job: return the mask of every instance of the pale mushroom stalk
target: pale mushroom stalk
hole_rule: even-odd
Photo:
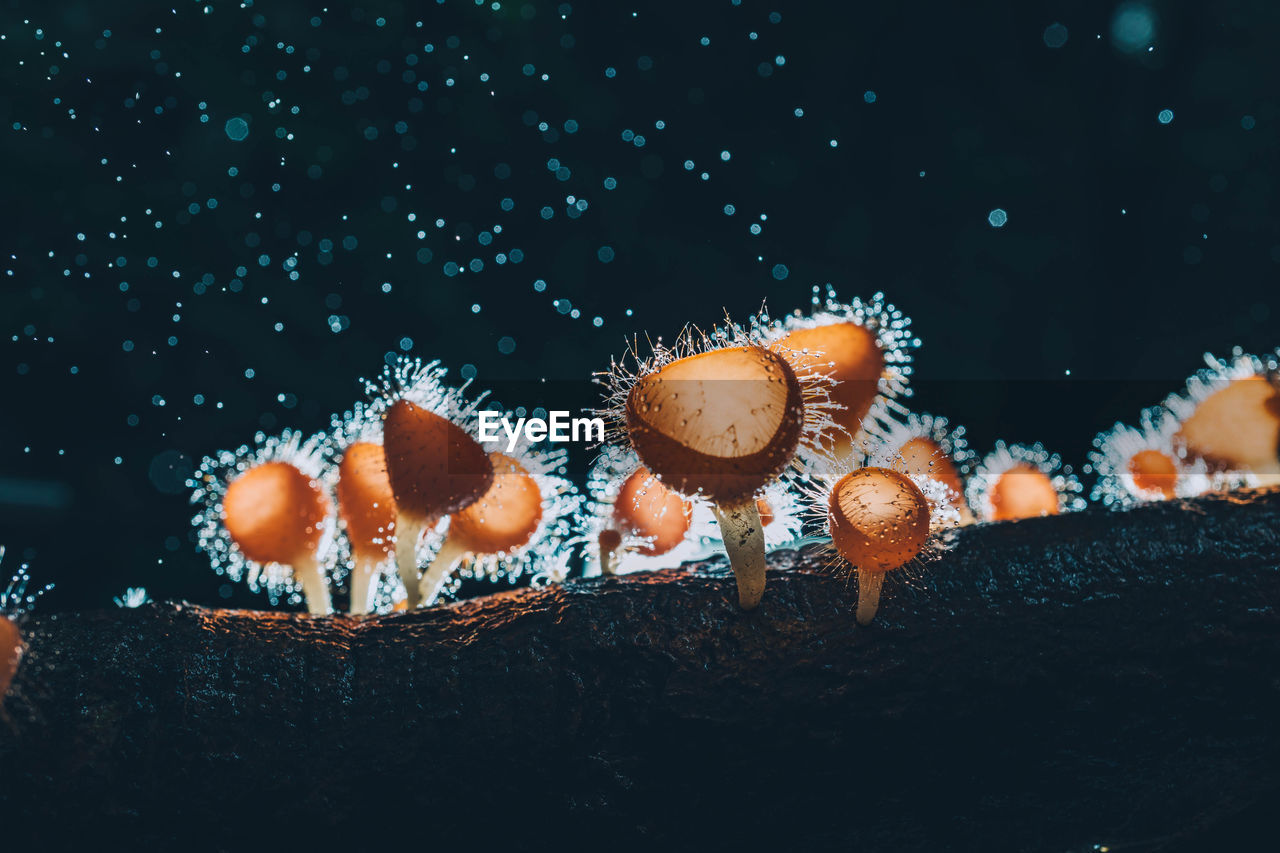
[[[864,626],[872,622],[878,610],[885,572],[868,570],[859,568],[857,572],[858,582],[858,601],[855,615],[857,623]]]
[[[357,560],[350,577],[350,601],[349,612],[354,615],[364,615],[372,612],[377,591],[377,579],[380,573],[381,561],[367,558]]]
[[[418,607],[422,601],[419,591],[419,575],[416,554],[416,544],[426,526],[422,520],[397,511],[395,527],[396,533],[395,538],[396,542],[395,555],[398,574],[405,588],[408,608],[412,609]]]
[[[437,600],[451,571],[469,550],[450,536],[446,538],[440,549],[422,575],[417,590],[419,600],[426,605],[431,605]]]
[[[759,605],[765,589],[767,564],[765,554],[764,526],[761,520],[757,503],[753,496],[739,503],[712,506],[721,530],[722,540],[737,582],[740,606],[745,610],[755,609]]]
[[[312,555],[296,558],[292,568],[295,577],[302,587],[304,599],[309,612],[313,615],[332,615],[333,609],[329,585],[319,561]]]

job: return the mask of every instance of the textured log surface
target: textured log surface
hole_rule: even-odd
[[[730,573],[718,562],[626,578],[581,580],[550,589],[513,591],[427,611],[361,620],[223,611],[166,603],[125,611],[37,616],[22,624],[29,650],[6,706],[11,725],[0,724],[0,830],[14,847],[111,846],[238,850],[273,845],[384,849],[394,839],[426,849],[578,849],[590,841],[612,849],[1088,850],[1097,842],[1125,851],[1269,850],[1280,781],[1280,492],[1166,503],[1123,514],[1096,512],[962,530],[952,550],[909,583],[889,581],[877,623],[860,629],[852,619],[853,591],[816,550],[775,554],[763,606],[754,613],[738,611]]]

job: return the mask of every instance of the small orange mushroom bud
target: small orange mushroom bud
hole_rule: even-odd
[[[710,350],[672,361],[637,377],[625,398],[625,420],[632,447],[644,465],[671,489],[686,495],[703,494],[711,499],[739,588],[740,605],[746,610],[758,606],[765,585],[764,533],[753,495],[791,464],[805,427],[805,404],[801,382],[784,357],[758,345],[736,345]]]
[[[383,425],[384,453],[389,480],[396,506],[396,558],[398,568],[412,608],[421,603],[415,549],[423,530],[444,516],[462,510],[480,498],[493,483],[493,467],[484,448],[461,427],[441,415],[401,398],[394,401],[387,409]]]
[[[374,442],[358,441],[347,447],[339,464],[336,491],[339,515],[343,519],[350,544],[354,565],[351,583],[351,612],[357,614],[368,613],[372,606],[371,596],[376,593],[378,568],[391,554],[395,523],[396,510],[382,446]]]
[[[1153,449],[1146,449],[1136,453],[1128,460],[1127,467],[1137,489],[1144,492],[1158,493],[1168,500],[1175,497],[1179,471],[1176,461],[1169,454]]]
[[[900,568],[918,556],[924,548],[931,526],[931,507],[922,490],[905,474],[886,468],[871,467],[857,470],[844,475],[831,490],[828,499],[828,526],[835,550],[857,569],[859,596],[856,618],[860,624],[868,624],[875,616],[885,573]]]
[[[1210,475],[1203,460],[1184,460],[1175,447],[1175,435],[1181,424],[1166,406],[1154,406],[1141,411],[1139,424],[1135,427],[1119,423],[1095,437],[1089,459],[1097,477],[1092,496],[1094,501],[1113,508],[1129,507],[1137,503],[1199,494],[1217,486],[1230,487],[1243,480],[1241,476],[1224,474]]]
[[[332,612],[328,584],[319,565],[319,551],[330,509],[328,498],[315,480],[290,463],[273,460],[253,466],[230,482],[223,498],[223,511],[227,532],[245,557],[257,563],[288,565],[302,586],[308,607],[313,614],[325,615]]]
[[[434,601],[454,565],[468,553],[483,555],[507,552],[526,545],[537,531],[543,516],[543,497],[537,481],[516,459],[501,453],[494,453],[489,456],[493,474],[491,486],[480,498],[452,516],[445,541],[420,581],[420,599],[428,605]]]
[[[756,506],[761,522],[762,527],[768,527],[776,519],[772,508],[768,500],[761,498],[757,498],[755,502]]]
[[[994,520],[1012,520],[1059,514],[1058,496],[1050,477],[1032,466],[1018,465],[1001,474],[993,486],[990,497]]]
[[[1083,508],[1084,502],[1079,493],[1082,487],[1069,466],[1063,466],[1060,456],[1048,452],[1042,445],[1007,445],[1002,440],[972,472],[968,487],[969,505],[985,521],[1005,521],[1055,515],[1062,511]]]

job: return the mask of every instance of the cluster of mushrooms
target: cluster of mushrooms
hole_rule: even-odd
[[[333,418],[330,430],[309,438],[290,431],[206,459],[193,479],[198,544],[218,571],[278,600],[304,601],[312,614],[332,614],[334,589],[342,590],[353,615],[425,606],[455,592],[463,578],[564,580],[579,550],[588,576],[674,566],[723,548],[735,574],[740,606],[755,609],[765,592],[767,550],[794,542],[807,532],[822,539],[858,579],[857,621],[874,619],[885,574],[925,563],[945,547],[947,527],[1056,514],[1085,506],[1081,482],[1059,457],[1039,445],[998,445],[982,461],[969,449],[961,426],[906,409],[912,352],[919,344],[906,318],[880,295],[842,303],[830,287],[814,290],[813,307],[775,320],[762,312],[744,325],[728,323],[707,333],[687,329],[672,346],[653,344],[644,356],[633,349],[597,379],[606,389],[610,438],[600,450],[583,495],[564,475],[565,452],[544,441],[525,441],[512,451],[489,449],[478,440],[477,422],[487,397],[449,384],[440,363],[400,360],[367,386],[369,401]],[[1098,437],[1086,473],[1096,474],[1093,501],[1112,507],[1279,481],[1280,395],[1276,354],[1261,358],[1236,352],[1230,360],[1215,360],[1160,406],[1144,410],[1137,428],[1120,425]]]

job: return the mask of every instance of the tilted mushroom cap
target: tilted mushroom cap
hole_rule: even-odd
[[[238,475],[228,486],[222,503],[227,531],[245,557],[259,563],[280,563],[289,565],[315,557],[324,534],[325,522],[329,512],[329,501],[315,480],[291,464],[277,461],[259,464]]]
[[[484,448],[461,427],[444,417],[404,399],[397,399],[387,409],[383,425],[384,452],[391,489],[399,511],[429,520],[460,511],[480,498],[492,486],[494,475],[493,466]]]
[[[625,415],[632,446],[644,464],[672,489],[687,495],[701,492],[719,503],[742,502],[789,465],[799,445],[804,423],[804,404],[801,385],[785,358],[760,346],[750,345],[716,349],[675,360],[637,379],[626,400]]]

